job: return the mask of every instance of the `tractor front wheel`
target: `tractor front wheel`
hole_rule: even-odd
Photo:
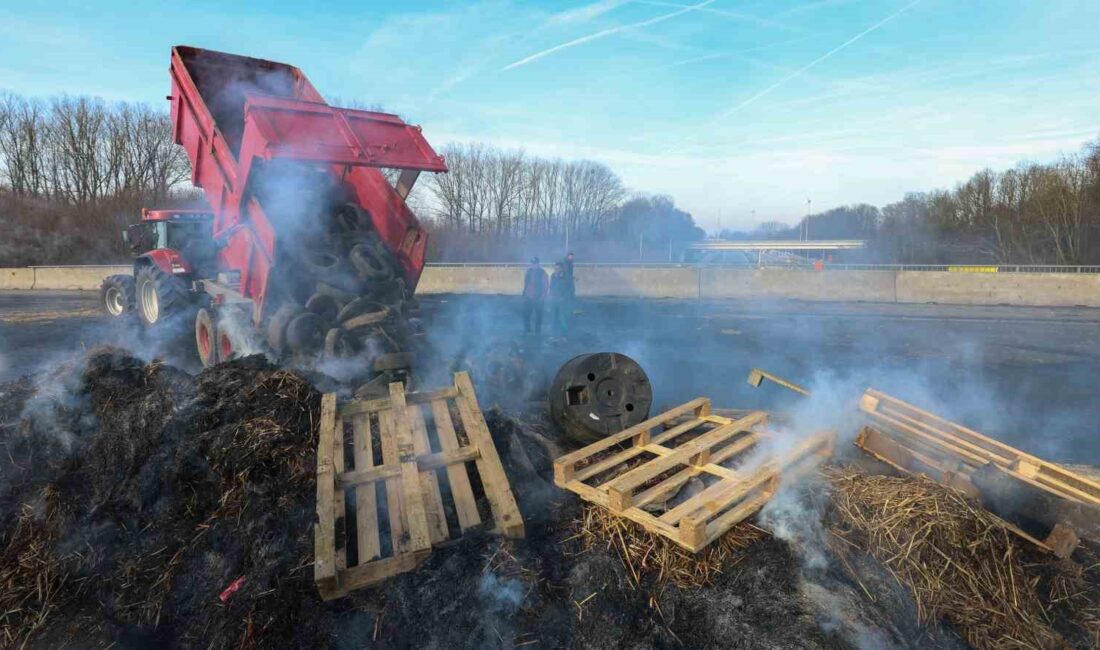
[[[129,275],[110,275],[102,281],[100,292],[101,304],[105,312],[111,317],[120,317],[132,311],[135,306],[135,278]]]

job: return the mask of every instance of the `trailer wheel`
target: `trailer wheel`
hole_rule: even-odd
[[[196,313],[195,326],[196,345],[199,357],[204,368],[208,368],[219,362],[219,347],[218,342],[220,335],[208,310],[201,307]]]
[[[101,304],[107,314],[113,317],[119,317],[134,310],[135,306],[135,281],[133,276],[127,275],[111,275],[104,279],[100,287]]]
[[[353,246],[349,254],[349,260],[359,273],[360,277],[366,280],[380,281],[389,279],[394,274],[386,255],[381,249],[381,244],[373,245],[362,243]]]
[[[152,265],[140,267],[135,278],[138,313],[143,323],[148,326],[157,325],[168,319],[186,306],[188,299],[188,290],[184,282]]]
[[[311,353],[323,348],[325,335],[324,321],[316,314],[308,312],[296,315],[288,324],[286,330],[286,346],[296,353]]]
[[[238,357],[236,348],[229,334],[218,329],[217,345],[218,357],[219,362],[227,361]]]

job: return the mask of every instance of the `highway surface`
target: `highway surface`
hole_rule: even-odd
[[[449,359],[463,352],[474,369],[484,366],[484,361],[515,349],[531,375],[547,383],[559,365],[575,354],[605,350],[621,351],[636,358],[649,373],[661,406],[703,395],[710,396],[717,406],[796,409],[801,426],[854,427],[852,403],[870,385],[1056,461],[1100,464],[1100,309],[779,302],[726,302],[608,299],[581,301],[568,337],[552,339],[524,335],[517,298],[490,296],[433,296],[422,299],[426,324],[435,343]],[[165,352],[134,324],[122,325],[100,315],[94,292],[0,292],[0,382],[50,369],[61,360],[100,344],[119,345],[149,359]],[[809,403],[775,386],[750,388],[744,378],[755,365],[807,386],[815,393]],[[167,356],[167,361],[194,373],[200,370],[191,355]],[[519,389],[481,396],[483,402],[509,401]]]

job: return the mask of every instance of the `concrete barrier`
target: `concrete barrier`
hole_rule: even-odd
[[[1100,307],[1100,274],[1034,273],[976,273],[937,271],[818,271],[782,269],[747,269],[681,266],[649,267],[582,265],[576,267],[577,295],[584,297],[618,297],[696,299],[788,299],[812,301],[850,301],[976,305],[1071,306]],[[525,266],[426,266],[417,291],[423,294],[456,293],[520,295]],[[98,290],[104,276],[130,272],[130,266],[90,266],[14,268],[0,269],[0,290],[54,289],[59,290]]]
[[[708,267],[700,267],[699,272],[699,296],[706,299],[789,299],[813,301],[842,301],[895,302],[894,271],[834,271],[822,272],[787,269],[739,269]]]
[[[103,266],[41,267],[33,267],[34,279],[33,289],[60,290],[98,290],[103,279],[109,275],[120,274],[128,274],[132,272],[132,266]]]
[[[443,266],[439,267],[426,267],[421,276],[416,293],[428,294],[443,293],[503,294],[519,294],[523,286],[525,267],[485,266]]]
[[[0,270],[0,290],[29,290],[33,288],[34,280],[34,273],[33,269],[27,268],[5,268]]]
[[[698,269],[694,267],[626,267],[593,266],[589,267],[576,267],[575,274],[577,296],[590,296],[694,299],[699,297]]]
[[[1100,274],[1030,273],[979,273],[924,271],[897,271],[896,276],[896,300],[900,303],[932,303],[972,305],[1072,306],[1100,307]]]

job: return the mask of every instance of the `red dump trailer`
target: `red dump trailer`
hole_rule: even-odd
[[[247,315],[258,338],[277,353],[315,351],[327,340],[328,349],[349,347],[341,325],[372,309],[390,308],[413,292],[423,269],[427,235],[405,201],[420,172],[444,172],[448,168],[416,127],[391,114],[329,107],[299,68],[281,63],[179,45],[171,53],[171,115],[174,141],[185,149],[191,163],[193,184],[203,190],[213,215],[210,268],[173,274],[147,262],[157,256],[141,255],[135,265],[135,309],[148,325],[164,314],[164,303],[150,312],[142,302],[156,301],[162,284],[189,283],[197,304],[196,339],[204,363],[213,363],[243,344],[226,332],[217,332],[217,311],[229,306]]]

